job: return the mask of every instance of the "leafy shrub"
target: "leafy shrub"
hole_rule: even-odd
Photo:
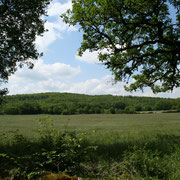
[[[48,171],[55,172],[66,172],[70,174],[75,174],[79,172],[81,168],[81,163],[86,157],[87,153],[93,149],[93,148],[86,146],[86,140],[82,139],[83,134],[77,134],[74,132],[68,132],[67,130],[64,132],[57,132],[54,127],[53,122],[49,117],[39,119],[40,130],[39,128],[40,138],[38,139],[30,140],[20,134],[16,134],[11,142],[6,144],[6,148],[0,150],[0,172],[6,173],[7,172],[13,174],[14,177],[18,179],[21,177],[25,177],[25,179],[36,179],[41,176],[44,172]]]

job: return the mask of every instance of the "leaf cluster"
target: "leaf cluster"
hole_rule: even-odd
[[[108,69],[111,70],[114,75],[115,82],[120,81],[130,82],[130,86],[124,88],[129,91],[135,91],[139,89],[143,91],[143,87],[150,87],[154,93],[163,92],[168,91],[180,86],[180,17],[180,6],[179,1],[173,0],[122,0],[74,0],[72,10],[69,10],[61,16],[66,23],[70,25],[77,25],[83,32],[83,40],[79,49],[79,54],[80,56],[87,50],[99,52],[99,60],[103,62]],[[175,20],[171,17],[170,6],[173,6],[176,16]]]
[[[43,15],[46,15],[46,9],[50,2],[50,0],[30,0],[32,1],[26,0],[0,0],[0,63],[0,84],[8,82],[8,77],[16,71],[18,67],[22,67],[25,63],[29,68],[33,68],[33,64],[32,60],[37,60],[40,55],[35,46],[36,35],[41,35],[45,32],[44,25],[44,21],[42,18]],[[5,92],[2,89],[0,93]]]

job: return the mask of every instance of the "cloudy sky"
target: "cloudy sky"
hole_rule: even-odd
[[[45,26],[48,30],[43,37],[37,37],[36,44],[39,51],[44,53],[44,56],[35,62],[34,70],[30,70],[25,67],[19,70],[13,75],[9,79],[9,83],[5,85],[9,88],[9,94],[27,94],[31,93],[52,92],[69,92],[73,93],[94,94],[92,95],[101,94],[125,95],[142,96],[167,97],[173,98],[180,97],[180,88],[176,89],[171,93],[161,93],[157,95],[153,94],[150,89],[145,89],[144,94],[141,91],[133,93],[126,92],[123,87],[125,84],[121,82],[114,85],[112,82],[112,76],[110,71],[108,70],[101,64],[98,61],[96,52],[91,53],[87,51],[82,57],[77,57],[77,50],[80,46],[82,39],[82,32],[79,32],[77,27],[70,27],[62,22],[60,15],[68,9],[72,7],[71,0],[54,0],[51,4],[48,9],[48,18]]]

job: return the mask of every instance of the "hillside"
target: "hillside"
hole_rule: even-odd
[[[0,112],[2,114],[65,114],[63,115],[70,114],[110,114],[131,113],[135,113],[139,111],[148,111],[171,110],[180,110],[180,98],[176,99],[157,98],[147,97],[122,96],[104,95],[90,95],[67,93],[41,93],[37,94],[16,95],[8,96],[5,99],[6,103],[2,105]]]

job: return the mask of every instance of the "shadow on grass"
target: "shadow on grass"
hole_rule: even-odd
[[[123,158],[124,153],[133,153],[134,149],[134,148],[139,149],[143,149],[149,151],[158,153],[160,156],[169,155],[173,153],[178,149],[176,148],[180,148],[180,136],[172,135],[157,135],[155,136],[148,136],[150,137],[145,136],[139,139],[133,140],[129,140],[131,139],[124,141],[123,140],[119,142],[108,144],[99,143],[94,145],[98,146],[97,151],[93,154],[93,158],[96,162],[98,158],[99,159],[107,161],[121,161]]]
[[[28,138],[20,134],[16,134],[7,140],[0,141],[0,179],[4,177],[4,178],[9,177],[14,177],[18,180],[22,178],[27,179],[31,179],[35,180],[41,177],[42,174],[48,171],[57,173],[60,172],[65,172],[71,175],[77,174],[80,170],[80,163],[83,162],[87,155],[87,151],[88,153],[92,149],[85,145],[85,142],[78,137],[75,132],[66,132],[59,134],[61,133],[55,135],[43,136],[38,139]]]
[[[55,139],[54,137],[49,139],[45,138],[37,139],[38,140],[28,139],[21,135],[15,135],[9,145],[8,143],[4,144],[0,142],[0,173],[8,169],[9,173],[12,169],[17,173],[15,174],[18,178],[25,173],[32,177],[29,179],[35,179],[45,171],[58,172],[63,172],[65,171],[73,175],[76,174],[80,174],[86,176],[98,178],[111,176],[114,177],[119,177],[125,174],[132,177],[139,176],[143,178],[150,177],[161,179],[167,179],[180,180],[180,173],[178,168],[180,164],[180,136],[170,135],[156,135],[142,136],[137,138],[129,137],[128,138],[117,136],[114,139],[112,138],[109,144],[105,141],[96,141],[102,143],[90,143],[90,141],[84,141],[80,138],[75,133],[71,132],[72,133],[62,134]],[[98,146],[96,150],[90,149],[91,145]],[[108,136],[102,137],[107,140]],[[136,171],[131,172],[132,168]],[[82,163],[85,165],[81,167]]]

